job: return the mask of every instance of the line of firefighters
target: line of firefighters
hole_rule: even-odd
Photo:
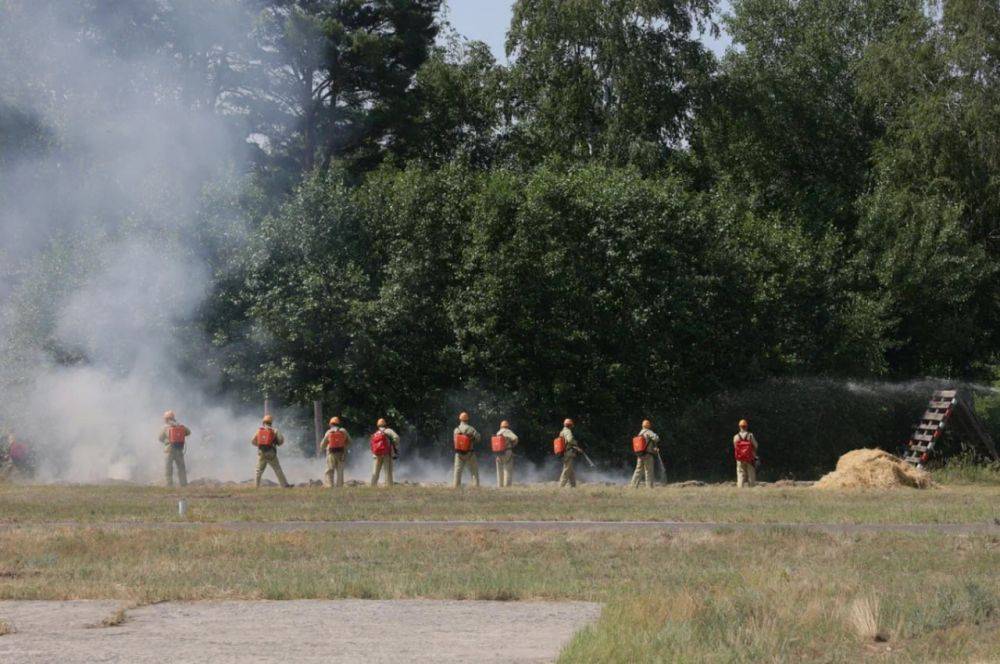
[[[469,422],[469,413],[462,412],[453,434],[454,459],[453,486],[459,488],[467,468],[475,487],[480,485],[478,462],[473,448],[482,442],[482,436]],[[165,424],[158,437],[165,450],[165,478],[167,486],[172,486],[175,466],[181,487],[187,484],[184,448],[192,430],[178,422],[174,411],[167,411],[164,415]],[[384,418],[379,418],[369,440],[373,463],[370,485],[375,487],[384,472],[386,486],[393,486],[393,465],[399,454],[400,436],[390,428]],[[654,486],[655,464],[658,460],[665,473],[660,452],[660,436],[653,431],[651,420],[642,420],[640,431],[631,439],[631,448],[637,459],[630,486],[639,487],[643,481],[650,488]],[[262,476],[268,466],[272,468],[281,486],[291,488],[278,461],[277,448],[284,444],[284,436],[274,425],[272,415],[265,415],[260,426],[250,440],[258,454],[254,485],[260,486]],[[326,469],[323,483],[330,487],[343,487],[347,451],[351,444],[350,434],[342,425],[340,417],[332,417],[321,444],[326,451]],[[746,420],[740,420],[733,442],[738,487],[755,486],[758,443]],[[580,455],[593,465],[573,431],[574,421],[566,418],[559,434],[553,441],[553,452],[562,462],[559,487],[577,486],[575,466],[576,458]],[[490,440],[490,450],[495,456],[497,487],[510,487],[513,483],[513,451],[519,444],[519,438],[510,428],[505,419]]]

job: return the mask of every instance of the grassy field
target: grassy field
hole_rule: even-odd
[[[360,533],[237,533],[208,527],[199,531],[109,531],[98,528],[13,531],[0,535],[0,599],[120,598],[133,604],[163,600],[339,598],[576,599],[606,602],[600,622],[576,636],[564,653],[564,661],[851,661],[874,655],[908,661],[986,661],[1000,651],[1000,541],[990,536],[886,535],[834,536],[764,527],[758,532],[721,531],[709,534],[503,533],[484,528],[454,532]]]
[[[30,523],[72,521],[86,523],[114,521],[177,522],[177,499],[184,496],[188,503],[188,520],[202,521],[449,520],[665,520],[731,523],[983,523],[1000,517],[1000,485],[953,485],[925,491],[869,492],[832,492],[803,487],[774,487],[739,490],[732,486],[638,489],[590,485],[573,491],[547,486],[516,487],[510,490],[398,486],[391,490],[352,487],[336,491],[320,488],[295,489],[231,487],[188,487],[183,491],[141,486],[36,486],[0,485],[0,523]]]
[[[0,599],[118,598],[127,603],[207,599],[408,598],[599,601],[606,605],[600,621],[576,636],[561,655],[565,662],[784,661],[993,661],[1000,648],[1000,536],[881,533],[837,535],[765,525],[750,531],[722,527],[703,533],[577,531],[569,532],[500,531],[485,524],[461,530],[246,532],[211,526],[190,530],[123,530],[98,524],[107,520],[167,521],[176,519],[176,490],[120,487],[0,487],[0,513],[5,521],[32,524],[75,519],[80,525],[0,530]],[[499,492],[398,487],[392,492],[353,489],[338,493],[317,489],[278,490],[199,489],[186,492],[194,518],[207,520],[516,518],[595,519],[686,519],[729,522],[974,522],[997,516],[997,487],[963,486],[923,492],[827,493],[802,488],[743,491],[718,487],[632,491],[600,486],[564,493],[545,487]]]

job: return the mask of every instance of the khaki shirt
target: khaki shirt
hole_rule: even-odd
[[[573,434],[571,429],[568,427],[564,427],[561,432],[560,435],[564,440],[566,442],[567,450],[574,449],[578,449],[579,447]]]
[[[454,435],[463,434],[471,437],[473,444],[479,444],[481,441],[481,437],[479,433],[476,429],[465,422],[460,422],[458,426],[454,430]]]
[[[393,447],[398,447],[400,441],[400,437],[395,431],[390,428],[386,427],[379,427],[379,430],[384,432],[389,439]]]
[[[190,436],[192,432],[188,427],[177,423],[171,424],[164,425],[158,437],[159,441],[164,444],[169,444],[169,439],[168,430],[173,426],[182,426],[185,432],[185,436]]]
[[[351,446],[351,438],[349,433],[345,428],[338,426],[331,426],[328,430],[323,440],[323,446],[327,449],[328,453],[337,450],[331,450],[328,446],[328,437],[330,433],[340,431],[344,432],[347,437],[343,451]]]
[[[519,443],[519,438],[508,428],[502,428],[497,431],[496,436],[502,436],[507,439],[508,443],[508,449],[509,449],[515,446]]]
[[[275,438],[274,445],[275,447],[283,445],[284,441],[283,434],[275,428],[270,426],[264,425],[264,428],[268,428],[273,430],[275,434]],[[250,441],[252,445],[257,446],[257,433],[255,432]]]
[[[653,453],[657,452],[659,448],[660,438],[656,433],[649,429],[644,428],[640,430],[638,435],[646,438],[648,444],[647,453]]]
[[[736,434],[733,439],[733,445],[735,450],[737,442],[742,438],[748,439],[751,443],[755,452],[756,452],[758,448],[758,444],[755,438],[753,433],[747,432],[745,437],[742,436],[742,432]]]

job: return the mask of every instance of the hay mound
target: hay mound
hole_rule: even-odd
[[[910,465],[901,459],[880,449],[857,449],[840,456],[835,470],[819,479],[814,486],[821,489],[863,489],[867,488],[882,489],[909,487],[922,489],[931,487],[932,483],[929,474]]]

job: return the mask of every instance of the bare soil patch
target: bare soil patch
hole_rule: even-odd
[[[32,602],[0,601],[0,613],[18,625],[18,632],[0,639],[0,661],[25,663],[44,662],[247,662],[551,662],[576,631],[597,618],[601,605],[581,602],[507,602],[404,600],[382,601],[350,600],[298,600],[294,601],[162,603],[128,610],[128,622],[98,630],[86,628],[120,609],[120,603],[102,601]]]

